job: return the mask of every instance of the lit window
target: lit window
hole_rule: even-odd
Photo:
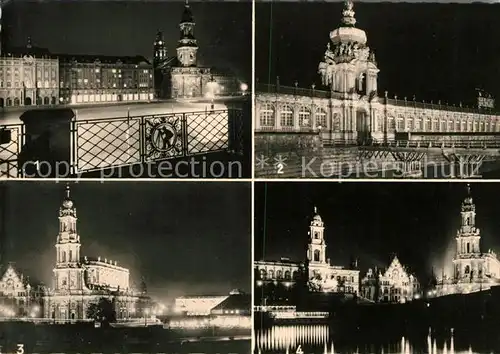
[[[116,73],[116,69],[112,69],[112,73]]]
[[[100,71],[101,70],[97,68],[96,70],[95,68],[95,73],[99,73]]]

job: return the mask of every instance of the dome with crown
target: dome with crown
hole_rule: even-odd
[[[345,0],[344,5],[344,9],[342,13],[343,16],[341,22],[341,26],[330,33],[330,38],[333,44],[344,43],[357,43],[363,46],[366,44],[367,40],[366,32],[360,29],[355,27],[356,21],[355,17],[355,13],[353,9],[353,0]]]

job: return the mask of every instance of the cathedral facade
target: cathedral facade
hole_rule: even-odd
[[[342,266],[332,265],[326,254],[326,242],[324,236],[325,227],[322,219],[315,208],[313,217],[309,226],[309,237],[308,248],[306,256],[307,262],[303,263],[290,261],[289,259],[282,259],[279,261],[257,261],[253,264],[256,275],[257,286],[263,285],[266,282],[282,282],[285,287],[291,287],[303,279],[300,273],[306,273],[309,290],[312,292],[359,294],[359,271],[354,263],[349,269]]]
[[[361,297],[375,303],[381,302],[388,303],[405,303],[421,297],[421,290],[420,285],[416,277],[412,274],[402,265],[397,256],[394,256],[388,268],[384,270],[374,269],[370,268],[362,279],[360,293]]]
[[[158,33],[154,44],[154,59],[155,83],[156,91],[160,98],[188,99],[193,98],[207,98],[212,99],[218,96],[232,95],[241,91],[239,81],[231,75],[215,71],[209,67],[202,67],[198,65],[198,44],[195,34],[195,27],[196,25],[192,11],[188,1],[186,0],[181,20],[179,25],[180,33],[180,38],[177,45],[175,57],[168,57],[165,43],[161,32]]]
[[[6,268],[3,270],[3,274],[0,280],[0,317],[40,317],[42,314],[44,288],[40,285],[31,285],[29,279],[16,269],[13,264],[8,264]]]
[[[461,206],[460,217],[461,222],[456,234],[456,251],[453,260],[453,274],[449,275],[443,275],[442,279],[439,279],[436,289],[439,295],[443,295],[459,293],[469,293],[488,289],[492,287],[500,284],[500,261],[497,257],[496,253],[491,250],[483,252],[480,244],[481,238],[480,230],[476,225],[476,208],[471,194],[470,185],[467,185],[467,195],[463,201]]]
[[[377,85],[379,71],[374,52],[368,45],[366,32],[357,28],[352,0],[346,0],[340,26],[331,32],[323,60],[319,63],[318,72],[321,78],[322,89],[313,85],[307,89],[299,88],[297,81],[294,87],[284,87],[278,83],[259,88],[255,103],[255,131],[260,132],[307,132],[319,134],[322,139],[347,142],[352,141],[367,141],[382,142],[394,140],[396,132],[500,132],[500,116],[482,108],[478,105],[477,109],[446,105],[439,102],[418,102],[413,99],[383,96],[379,95]]]
[[[66,191],[66,195],[59,212],[59,233],[55,244],[56,254],[52,288],[47,289],[43,299],[44,317],[57,321],[78,320],[87,320],[87,310],[90,304],[97,302],[101,298],[106,298],[114,303],[117,320],[125,320],[143,316],[148,304],[149,299],[144,292],[136,291],[130,287],[129,270],[118,265],[116,261],[101,258],[93,259],[86,257],[81,257],[80,252],[81,247],[80,236],[77,231],[77,217],[75,205],[70,197],[69,186]]]

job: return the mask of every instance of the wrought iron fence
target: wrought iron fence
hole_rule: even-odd
[[[105,168],[124,166],[137,163],[145,163],[223,151],[240,153],[243,148],[242,142],[243,128],[242,111],[235,109],[228,110],[214,110],[197,112],[128,117],[108,119],[100,119],[74,122],[74,145],[73,164],[75,168],[75,173],[88,172]]]
[[[10,133],[10,142],[0,145],[0,178],[15,178],[19,177],[18,164],[18,156],[25,141],[24,126],[23,124],[13,124],[9,125],[4,125],[0,126],[0,129],[6,131]]]
[[[244,128],[243,115],[241,109],[227,109],[185,113],[178,113],[142,116],[132,116],[106,119],[72,120],[70,134],[71,141],[69,165],[73,174],[89,172],[104,169],[142,163],[150,163],[162,160],[180,158],[217,152],[243,153],[243,140]],[[9,143],[0,145],[0,178],[16,178],[21,176],[18,158],[25,141],[25,126],[21,124],[0,126],[0,129],[10,131],[11,138]]]

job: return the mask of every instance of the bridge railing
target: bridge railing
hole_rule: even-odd
[[[232,108],[224,110],[212,110],[193,112],[121,117],[116,118],[81,120],[72,120],[65,134],[69,134],[68,159],[67,163],[72,174],[82,173],[111,168],[116,168],[134,164],[141,164],[218,152],[226,152],[236,154],[243,154],[244,145],[243,140],[244,129],[243,114],[241,109]],[[10,131],[10,142],[0,145],[0,177],[7,178],[23,177],[19,157],[26,142],[26,128],[24,124],[0,126],[0,130]],[[51,150],[45,141],[38,146],[32,142],[33,150]],[[56,139],[55,135],[51,138]]]
[[[145,163],[223,151],[241,153],[243,128],[241,110],[230,109],[183,113],[178,113],[80,121],[75,121],[73,125],[74,139],[74,155],[73,159],[76,173],[87,172],[113,167],[118,167],[138,163]]]
[[[8,125],[0,125],[0,130],[6,131],[9,136],[11,141],[4,144],[0,144],[0,178],[14,178],[18,177],[18,157],[25,142],[25,126],[22,124],[10,124]]]

